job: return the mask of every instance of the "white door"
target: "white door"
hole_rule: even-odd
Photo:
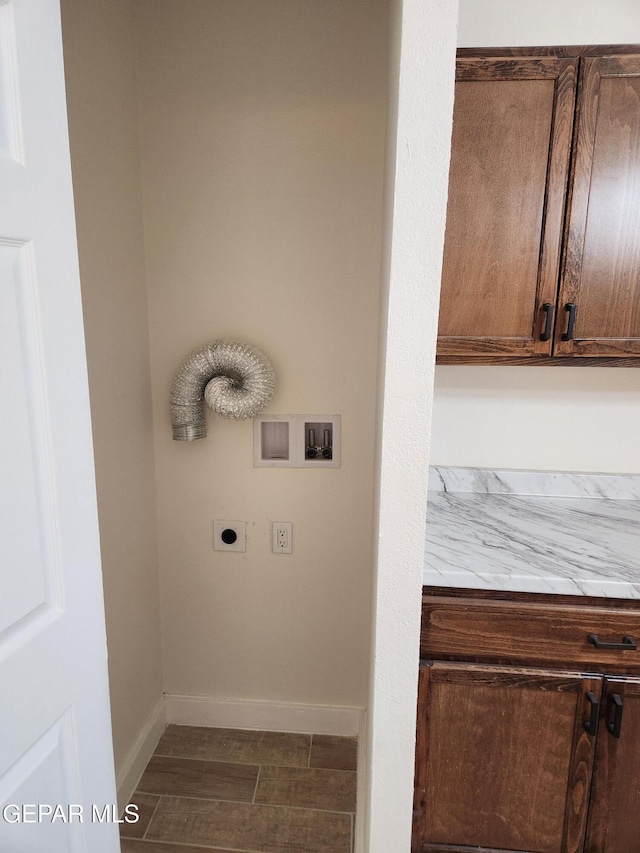
[[[5,853],[114,853],[119,850],[117,824],[92,822],[92,804],[103,818],[103,806],[115,802],[106,660],[106,650],[89,408],[68,143],[58,0],[0,0],[0,808],[0,852]]]

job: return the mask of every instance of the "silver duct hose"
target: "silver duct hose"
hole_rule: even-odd
[[[226,418],[245,419],[252,417],[265,408],[273,393],[275,386],[275,374],[266,356],[258,349],[246,343],[222,340],[217,340],[190,353],[181,363],[174,377],[171,393],[170,406],[173,440],[194,440],[206,437],[206,422],[204,401],[216,412]]]

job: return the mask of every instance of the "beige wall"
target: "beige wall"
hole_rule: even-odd
[[[116,771],[120,771],[162,693],[154,472],[147,315],[138,155],[135,67],[130,2],[88,3],[84,0],[63,0],[62,6],[69,123],[92,416],[105,601]]]
[[[222,2],[139,0],[137,10],[142,165],[155,427],[166,690],[170,693],[226,698],[359,706],[366,704],[368,673],[379,263],[385,131],[387,8],[384,0],[326,0],[320,3],[286,0]],[[219,336],[246,340],[262,348],[274,364],[279,384],[269,409],[273,413],[340,413],[342,417],[342,467],[337,470],[253,469],[251,422],[233,422],[210,415],[208,438],[192,443],[173,442],[168,416],[169,391],[175,368],[190,349]],[[247,520],[246,554],[213,552],[212,519]],[[294,522],[294,554],[272,556],[269,524],[273,519]]]
[[[640,455],[637,438],[640,419],[640,370],[619,368],[438,367],[436,373],[436,394],[434,403],[431,460],[433,464],[539,469],[640,473]],[[516,3],[511,0],[460,0],[459,39],[460,46],[626,43],[640,43],[640,4],[633,0],[532,0]]]

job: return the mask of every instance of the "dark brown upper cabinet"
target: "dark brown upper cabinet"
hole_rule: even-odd
[[[628,364],[640,355],[640,46],[592,48],[502,49],[492,56],[476,51],[460,51],[457,63],[452,148],[439,325],[438,360],[443,363]]]
[[[640,355],[640,56],[618,57],[587,58],[581,59],[579,94],[565,252],[558,307],[567,317],[558,317],[554,353],[583,356]],[[575,321],[573,330],[566,329],[571,305],[575,305]]]
[[[555,307],[561,244],[563,213],[573,124],[577,59],[542,58],[458,59],[457,67],[450,175],[439,326],[438,354],[455,356],[498,355],[551,355],[552,335],[540,335],[546,323],[544,304]]]

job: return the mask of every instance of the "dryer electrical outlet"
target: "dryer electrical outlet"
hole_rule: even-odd
[[[213,544],[214,550],[219,551],[246,552],[246,521],[236,521],[214,520],[213,525]]]

